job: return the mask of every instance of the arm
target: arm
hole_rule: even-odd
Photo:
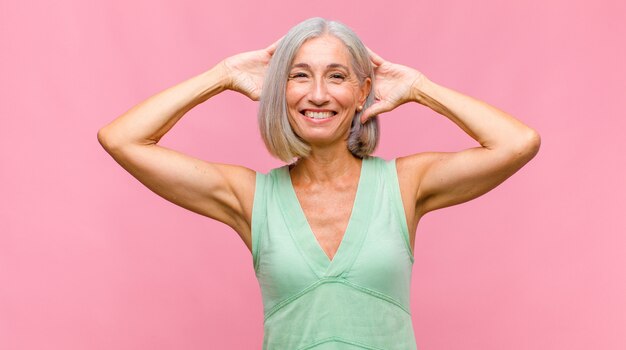
[[[138,104],[98,131],[98,140],[107,152],[125,169],[147,187],[162,197],[180,206],[222,222],[232,227],[241,235],[245,243],[249,245],[249,231],[255,180],[255,172],[244,167],[206,162],[158,145],[159,140],[170,130],[183,115],[194,107],[226,89],[238,91],[254,100],[259,98],[265,69],[273,52],[275,44],[265,49],[241,54],[229,58],[207,71],[163,91]]]
[[[398,172],[401,184],[408,193],[407,197],[414,206],[415,213],[418,218],[429,211],[461,203],[475,198],[491,190],[508,178],[534,157],[540,147],[540,137],[535,131],[506,113],[486,103],[439,85],[429,80],[422,74],[410,68],[389,63],[372,53],[372,60],[377,68],[376,84],[381,86],[379,101],[371,107],[366,116],[388,111],[403,103],[413,101],[428,107],[448,118],[478,142],[481,146],[453,153],[420,153],[397,159]]]

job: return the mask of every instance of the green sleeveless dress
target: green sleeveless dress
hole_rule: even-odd
[[[311,230],[292,185],[288,165],[271,170],[268,174],[257,173],[252,218],[252,255],[255,272],[261,289],[264,308],[264,329],[263,350],[395,349],[416,349],[410,306],[411,273],[414,260],[409,242],[409,236],[396,173],[395,159],[387,161],[377,157],[364,157],[356,197],[348,225],[338,250],[332,260],[325,254]]]

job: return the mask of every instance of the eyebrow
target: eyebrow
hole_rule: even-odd
[[[327,64],[327,68],[342,68],[346,70],[347,71],[349,71],[349,68],[347,66],[340,64],[336,63],[332,63],[328,65]],[[292,68],[304,68],[309,69],[311,68],[309,64],[305,63],[300,63],[293,65]]]

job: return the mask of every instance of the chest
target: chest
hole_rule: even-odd
[[[314,189],[306,188],[294,188],[302,209],[309,225],[319,245],[329,258],[332,259],[337,251],[342,240],[349,222],[352,212],[357,189],[357,184],[333,188],[318,188]]]

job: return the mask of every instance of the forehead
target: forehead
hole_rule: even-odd
[[[293,65],[301,63],[305,63],[311,66],[326,66],[332,64],[341,64],[350,67],[351,65],[350,53],[344,43],[339,39],[333,36],[323,36],[307,40],[298,50],[294,58]]]

